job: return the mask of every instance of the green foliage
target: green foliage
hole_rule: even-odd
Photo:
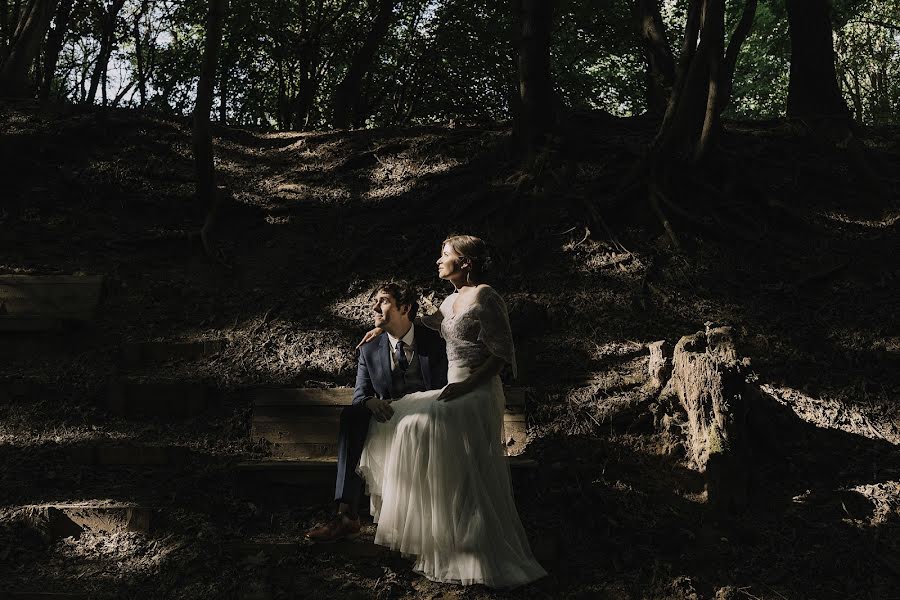
[[[553,37],[553,75],[559,91],[567,106],[577,109],[601,109],[614,114],[625,116],[643,113],[645,108],[644,63],[636,34],[638,26],[631,4],[626,2],[611,3],[598,0],[587,2],[567,0],[562,2]]]
[[[842,25],[835,33],[836,69],[839,83],[849,106],[856,119],[864,122],[881,123],[896,122],[900,117],[900,2],[870,2],[857,2],[859,10],[842,21]]]
[[[509,2],[480,3],[463,0],[397,0],[392,24],[364,81],[360,104],[366,126],[385,126],[446,121],[471,122],[508,120],[518,92],[516,55],[517,19]],[[229,3],[214,110],[217,118],[222,104],[229,122],[268,128],[326,128],[330,125],[333,93],[370,28],[377,9],[376,0],[233,0]],[[641,114],[645,104],[645,64],[638,42],[633,0],[558,0],[551,52],[552,75],[561,105],[578,110],[600,109],[622,116]],[[118,18],[116,48],[109,69],[109,98],[115,98],[122,89],[121,105],[138,106],[136,78],[138,46],[147,76],[147,107],[165,113],[186,115],[191,112],[205,33],[206,3],[193,0],[128,0]],[[863,122],[896,122],[900,108],[900,0],[835,0],[833,9],[838,77],[855,117]],[[783,115],[788,79],[790,48],[784,0],[760,0],[753,29],[739,55],[729,116],[736,118],[769,118]],[[73,102],[83,102],[99,49],[101,18],[108,5],[101,0],[76,1],[58,66],[57,94]],[[677,57],[682,41],[688,0],[661,0],[670,45]],[[743,9],[743,1],[728,1],[727,28],[732,31]],[[135,21],[142,40],[135,42]]]
[[[753,29],[745,42],[739,55],[735,71],[733,97],[727,115],[738,118],[760,118],[781,116],[785,115],[790,57],[790,43],[787,16],[783,0],[763,0],[758,4]],[[740,15],[733,12],[731,21],[736,22]]]

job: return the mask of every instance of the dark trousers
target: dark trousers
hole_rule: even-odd
[[[335,501],[347,504],[353,512],[357,511],[363,490],[363,480],[356,472],[364,446],[372,413],[363,403],[346,406],[341,413],[338,446],[338,456]]]

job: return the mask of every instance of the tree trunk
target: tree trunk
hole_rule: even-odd
[[[146,104],[146,87],[147,73],[144,58],[144,46],[140,26],[141,21],[148,9],[148,0],[143,0],[134,21],[133,28],[133,35],[135,47],[136,71],[137,83],[140,102],[140,108],[145,108]]]
[[[74,0],[62,0],[57,10],[53,28],[47,35],[43,75],[39,92],[39,96],[43,101],[49,97],[55,77],[55,73],[59,55],[67,35],[68,25],[73,8]]]
[[[667,37],[659,6],[659,0],[636,0],[635,7],[638,22],[639,34],[642,48],[646,62],[646,90],[647,108],[649,112],[660,115],[664,114],[675,79],[675,63]]]
[[[705,475],[709,503],[714,510],[722,514],[738,512],[747,506],[751,441],[749,433],[750,400],[754,395],[745,382],[749,362],[740,359],[733,341],[731,327],[713,327],[708,324],[706,330],[682,338],[675,346],[671,377],[660,394],[660,404],[674,407],[674,412],[686,413],[686,422],[678,428],[673,428],[670,419],[663,418],[665,429],[685,429],[687,457],[693,467]]]
[[[220,69],[220,74],[218,90],[219,92],[218,121],[223,125],[227,124],[227,99],[229,70],[225,64],[223,64]]]
[[[550,35],[555,3],[551,0],[517,0],[520,30],[518,62],[520,110],[518,123],[516,128],[520,146],[528,156],[533,156],[546,142],[554,121],[554,96],[550,70]]]
[[[724,0],[692,0],[689,10],[686,42],[675,87],[662,126],[655,143],[655,149],[664,160],[692,156],[695,162],[702,159],[715,140],[719,124],[719,110],[718,93],[719,71],[724,49]],[[699,35],[695,51],[692,46]]]
[[[826,0],[786,0],[791,46],[791,54],[787,108],[788,117],[803,119],[833,119],[849,121],[849,111],[840,91],[836,77],[832,26],[830,16],[830,2]]]
[[[397,0],[379,0],[376,14],[371,27],[362,45],[357,49],[352,58],[345,76],[336,87],[333,98],[333,110],[332,123],[335,128],[345,129],[366,117],[360,114],[362,107],[362,82],[375,61],[380,46],[389,29]]]
[[[101,76],[101,83],[100,87],[101,93],[101,105],[105,107],[108,105],[107,93],[108,89],[108,58],[102,71]]]
[[[101,45],[90,83],[87,99],[87,103],[94,103],[99,86],[103,82],[103,98],[105,102],[106,74],[110,58],[116,42],[115,31],[118,15],[124,4],[125,0],[113,0],[108,10],[101,18]]]
[[[296,130],[305,130],[311,122],[311,115],[318,86],[318,81],[315,75],[315,67],[318,62],[318,50],[314,50],[307,56],[305,61],[306,67],[301,66],[298,90],[290,109],[292,120],[292,128]]]
[[[276,46],[276,71],[277,75],[276,118],[278,128],[281,130],[289,129],[291,125],[291,120],[290,107],[287,97],[287,80],[284,66],[283,49],[280,43]]]
[[[210,116],[217,69],[217,57],[221,45],[224,17],[227,6],[227,0],[210,0],[205,44],[196,96],[196,103],[193,116],[193,151],[194,155],[197,197],[202,206],[206,207],[207,215],[201,231],[201,237],[205,251],[210,257],[219,258],[219,252],[212,238],[220,204],[220,200],[216,187]]]
[[[276,123],[279,130],[284,130],[289,129],[291,125],[290,106],[288,99],[288,79],[285,64],[286,47],[284,31],[280,31],[274,32],[274,49],[275,67],[277,80],[276,95]],[[284,9],[284,3],[279,1],[275,3],[279,18],[284,22],[287,18]]]
[[[2,64],[6,59],[9,42],[9,8],[7,0],[0,0],[0,64]]]
[[[19,97],[29,97],[32,93],[32,87],[29,78],[29,70],[38,54],[41,42],[46,34],[58,0],[30,0],[21,12],[15,11],[18,15],[17,25],[10,45],[8,54],[0,67],[0,96]]]
[[[741,18],[733,33],[725,53],[720,78],[720,111],[724,110],[730,103],[732,93],[735,68],[740,49],[751,31],[757,8],[758,0],[746,0]]]

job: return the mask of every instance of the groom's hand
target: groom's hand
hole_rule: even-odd
[[[366,407],[372,412],[375,419],[379,422],[386,422],[393,416],[394,412],[390,405],[390,402],[386,400],[378,398],[371,398],[366,401]]]

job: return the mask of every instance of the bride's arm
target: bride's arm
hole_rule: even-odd
[[[492,354],[479,368],[474,371],[464,381],[448,384],[437,399],[446,401],[451,400],[471,391],[483,383],[488,381],[499,374],[507,363],[507,360]]]
[[[430,329],[440,331],[441,323],[443,319],[443,314],[439,311],[431,315],[417,316],[414,321],[415,324],[426,327]],[[385,332],[381,327],[375,327],[367,332],[356,347],[356,351],[363,345],[375,339]]]
[[[421,325],[433,330],[440,331],[443,318],[443,313],[439,310],[429,315],[420,315],[416,317],[414,321],[416,325]]]
[[[359,343],[354,350],[359,350],[361,346],[376,338],[381,335],[385,331],[380,327],[375,327],[367,332]]]

